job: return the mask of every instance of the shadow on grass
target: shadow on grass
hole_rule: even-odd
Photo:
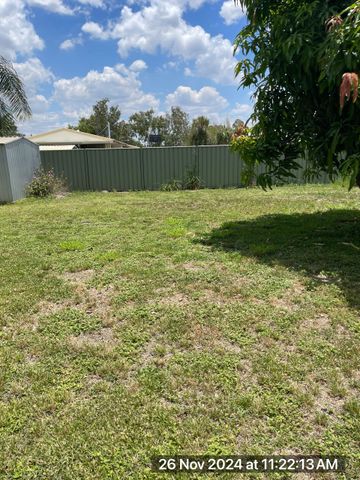
[[[200,243],[227,251],[236,251],[244,255],[254,257],[260,262],[270,265],[281,265],[301,272],[307,275],[316,283],[336,283],[343,291],[350,306],[360,309],[360,210],[331,210],[330,211],[307,214],[283,214],[258,217],[252,220],[232,222],[227,223],[203,236]]]

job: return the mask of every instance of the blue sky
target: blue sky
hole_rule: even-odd
[[[152,108],[160,114],[179,104],[192,117],[205,114],[214,122],[233,121],[237,118],[247,119],[252,110],[250,92],[238,90],[238,80],[234,79],[233,69],[236,62],[232,54],[232,43],[240,28],[245,25],[246,17],[239,7],[235,7],[232,0],[129,0],[125,1],[105,0],[0,0],[0,54],[10,59],[24,81],[33,111],[32,119],[20,125],[21,131],[27,134],[41,132],[75,123],[81,115],[87,115],[96,101],[105,97],[119,106],[125,119],[134,112]]]

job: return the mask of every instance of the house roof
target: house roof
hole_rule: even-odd
[[[40,145],[39,147],[40,151],[67,151],[75,149],[76,145]]]
[[[58,129],[27,137],[31,141],[40,145],[70,145],[93,144],[111,144],[115,141],[111,138],[95,135],[83,132],[76,130],[65,128],[60,128]]]

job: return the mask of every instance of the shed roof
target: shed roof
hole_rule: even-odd
[[[23,137],[16,137],[12,136],[14,137],[0,137],[0,144],[7,144],[13,142],[22,138]]]
[[[6,145],[17,141],[21,141],[29,144],[33,146],[31,147],[35,147],[38,148],[38,145],[27,138],[22,136],[14,136],[10,137],[0,137],[0,145]]]
[[[108,137],[91,134],[67,128],[60,128],[58,129],[27,137],[31,141],[39,145],[108,145],[121,144],[122,146],[131,147],[131,146]]]

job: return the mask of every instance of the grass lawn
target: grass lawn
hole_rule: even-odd
[[[346,475],[320,474],[317,478],[360,479],[360,319],[360,191],[331,186],[282,187],[266,194],[260,190],[228,190],[163,193],[156,192],[75,194],[51,200],[28,200],[0,207],[0,479],[75,480],[175,478],[152,473],[150,458],[158,454],[337,454],[349,457]],[[302,475],[268,475],[260,478],[315,478]]]

